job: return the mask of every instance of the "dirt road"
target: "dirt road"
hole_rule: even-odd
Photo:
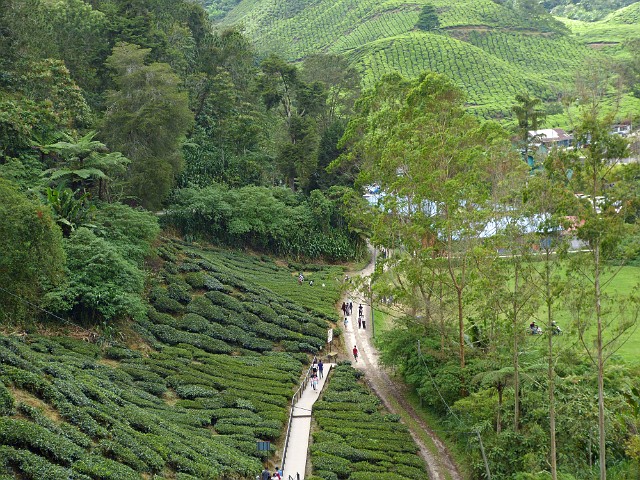
[[[402,392],[403,386],[389,376],[388,372],[378,362],[379,355],[373,344],[371,335],[372,329],[370,323],[371,315],[370,308],[362,292],[355,291],[347,293],[343,301],[347,302],[351,300],[353,304],[353,310],[344,330],[345,346],[347,350],[347,355],[353,360],[352,349],[355,344],[359,352],[358,361],[352,363],[356,368],[362,370],[365,374],[365,378],[370,387],[379,397],[389,411],[411,421],[405,421],[413,437],[420,449],[420,454],[427,465],[430,480],[462,480],[462,477],[451,455],[443,443],[415,411],[413,407],[405,398]],[[352,272],[351,276],[359,275],[367,277],[375,270],[373,261],[360,272]],[[361,328],[358,324],[359,305],[362,305],[363,313],[366,320],[366,328]]]

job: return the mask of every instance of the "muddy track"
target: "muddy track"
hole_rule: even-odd
[[[363,305],[365,318],[371,318],[368,306],[359,292],[350,292],[342,301],[353,300],[354,312],[344,331],[345,347],[349,356],[353,345],[357,345],[360,354],[358,362],[354,363],[355,367],[365,373],[365,380],[390,412],[405,417],[411,417],[411,423],[406,423],[413,438],[420,450],[420,456],[425,460],[430,480],[464,480],[452,457],[444,444],[427,424],[422,419],[407,400],[404,394],[404,386],[396,380],[391,378],[386,370],[378,362],[379,355],[372,342],[370,326],[366,329],[357,328],[357,313],[359,304]],[[353,272],[353,275],[369,275],[373,270],[373,262],[359,272]],[[423,437],[426,433],[432,445],[426,445]],[[423,435],[418,434],[418,428]]]

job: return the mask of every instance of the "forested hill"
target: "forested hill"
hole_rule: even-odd
[[[467,92],[469,108],[486,117],[509,117],[513,97],[517,92],[528,91],[547,102],[556,102],[559,94],[575,83],[576,73],[588,58],[606,59],[609,53],[592,49],[562,23],[545,11],[541,2],[513,2],[505,0],[417,0],[409,2],[397,0],[350,0],[243,1],[213,0],[207,8],[222,25],[241,24],[262,51],[276,51],[290,61],[298,60],[317,52],[344,54],[360,70],[365,85],[371,85],[385,73],[396,71],[412,78],[427,70],[443,73],[455,79]],[[636,32],[640,32],[640,26],[635,23]]]

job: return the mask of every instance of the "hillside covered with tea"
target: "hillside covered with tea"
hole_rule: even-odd
[[[578,21],[561,21],[543,9],[543,2],[516,2],[496,0],[468,0],[452,2],[441,0],[424,0],[410,2],[365,0],[262,2],[251,0],[229,2],[209,1],[208,9],[221,25],[241,25],[262,52],[274,51],[291,61],[299,61],[317,52],[345,55],[362,74],[364,84],[370,86],[386,73],[397,72],[411,78],[427,70],[443,73],[455,80],[467,94],[467,107],[481,116],[499,118],[510,117],[511,100],[518,92],[527,91],[560,109],[559,102],[561,96],[575,81],[578,72],[588,59],[603,62],[612,57],[609,51],[601,51],[597,42],[614,42],[620,48],[625,49],[624,41],[640,36],[640,25],[630,20],[639,7],[636,3],[611,13],[595,25]],[[594,29],[602,34],[595,43],[591,38]],[[627,32],[622,40],[617,32]]]

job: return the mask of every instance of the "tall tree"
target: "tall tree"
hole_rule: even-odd
[[[601,480],[606,480],[606,441],[604,376],[605,364],[628,334],[638,315],[638,306],[627,298],[606,292],[606,287],[619,271],[619,267],[611,267],[611,259],[624,264],[625,252],[621,248],[621,240],[626,237],[635,226],[625,223],[625,209],[631,204],[624,195],[634,191],[623,187],[623,181],[612,185],[611,174],[618,159],[625,157],[628,145],[625,139],[611,132],[615,111],[604,114],[602,110],[602,102],[612,80],[610,71],[606,71],[605,66],[593,66],[579,84],[581,100],[580,112],[574,134],[578,147],[573,153],[563,157],[563,161],[570,164],[563,169],[572,171],[569,186],[573,192],[584,194],[581,201],[577,203],[574,212],[574,230],[588,252],[574,257],[572,271],[583,286],[576,290],[574,315],[578,322],[578,332],[583,345],[596,370],[598,394],[599,467]]]
[[[530,143],[534,137],[528,132],[538,130],[543,123],[546,116],[545,111],[539,108],[541,104],[541,100],[531,96],[527,93],[516,94],[515,99],[517,103],[512,106],[512,110],[516,116],[518,123],[518,130],[521,141],[521,148],[523,152],[524,160],[528,161],[530,147]]]
[[[181,80],[166,63],[144,63],[150,51],[133,44],[120,43],[113,49],[113,53],[107,60],[107,65],[114,73],[114,79],[117,89],[108,93],[107,109],[103,123],[102,136],[111,149],[123,152],[131,161],[129,191],[135,201],[150,209],[158,209],[182,168],[181,142],[193,122],[193,115],[189,109],[187,94],[180,89]]]
[[[301,80],[297,67],[289,64],[273,53],[261,62],[262,73],[258,80],[258,84],[266,109],[275,111],[284,122],[283,137],[276,148],[278,152],[276,162],[287,184],[294,192],[299,185],[307,191],[311,181],[311,176],[316,169],[318,144],[319,140],[317,118],[326,106],[327,93],[322,83],[318,82],[307,84]]]
[[[460,368],[465,368],[465,325],[466,293],[474,263],[472,254],[490,217],[494,190],[500,185],[504,174],[518,169],[505,132],[493,123],[482,123],[464,112],[462,93],[444,76],[426,73],[414,82],[408,82],[397,75],[386,77],[372,90],[364,94],[342,140],[349,149],[342,161],[360,162],[359,184],[374,184],[381,186],[381,208],[372,214],[374,230],[382,217],[394,216],[400,243],[405,234],[412,240],[407,252],[431,249],[434,255],[444,260],[448,277],[448,285],[455,297]],[[419,247],[415,248],[416,239],[420,239]]]

